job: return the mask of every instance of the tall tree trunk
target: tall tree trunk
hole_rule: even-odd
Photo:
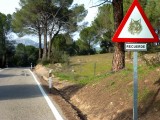
[[[42,59],[42,51],[41,38],[41,33],[39,28],[38,32],[39,40],[39,60]]]
[[[2,59],[2,64],[4,68],[6,64],[6,43],[5,30],[3,28],[3,49],[4,51]]]
[[[112,71],[114,71],[115,72],[120,70],[124,68],[125,66],[125,57],[124,48],[124,44],[122,43],[115,43],[115,51],[113,56],[112,65]]]
[[[121,70],[121,69],[125,68],[125,54],[124,47],[124,43],[115,43],[115,51],[113,56],[112,65],[112,71],[116,72],[117,71]],[[113,5],[114,21],[114,26],[115,30],[117,29],[121,22],[123,18],[123,0],[113,0]]]
[[[6,41],[5,37],[5,35],[4,31],[5,33],[4,29],[4,25],[3,25],[1,17],[0,18],[0,54],[1,62],[0,60],[1,64],[0,62],[1,66],[1,67],[5,67],[5,58],[6,48],[5,39]]]
[[[44,42],[43,55],[43,60],[46,60],[47,58],[47,25],[44,25]]]
[[[49,41],[48,54],[48,61],[50,58],[51,54],[52,42],[52,34],[50,34],[49,37],[50,41]]]
[[[50,33],[49,32],[49,37],[50,41],[49,42],[48,55],[48,59],[50,59],[51,53],[52,45],[54,38],[58,35],[60,31],[61,25],[59,25],[59,27],[57,31],[53,36],[52,34],[54,26],[52,29]]]
[[[0,69],[2,66],[2,57],[0,57]]]
[[[2,66],[4,69],[6,61],[6,57],[5,54],[3,54],[2,59]]]

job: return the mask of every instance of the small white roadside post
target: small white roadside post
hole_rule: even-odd
[[[32,62],[31,64],[31,71],[32,69]]]
[[[8,68],[8,62],[6,65],[6,68]]]
[[[49,92],[51,93],[52,86],[53,82],[52,77],[52,70],[50,70],[49,73],[49,77],[48,81],[49,85]]]

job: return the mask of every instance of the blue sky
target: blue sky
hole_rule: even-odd
[[[99,1],[97,0],[74,0],[74,3],[80,4],[84,4],[86,9],[88,10],[88,14],[85,19],[84,21],[86,21],[90,23],[90,25],[92,21],[93,21],[97,14],[98,8],[96,7],[91,8],[91,6],[95,5],[97,2],[95,1]],[[20,8],[19,4],[19,0],[0,0],[0,12],[6,14],[11,14],[16,11],[16,8]],[[78,37],[76,34],[75,39]],[[17,36],[12,35],[15,37]],[[93,1],[95,2],[93,3],[92,1]],[[33,38],[35,38],[34,35]]]

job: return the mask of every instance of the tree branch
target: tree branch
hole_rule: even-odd
[[[90,8],[97,7],[102,5],[106,3],[110,3],[111,5],[112,1],[113,0],[105,0],[101,3],[90,7]],[[90,0],[90,1],[91,1],[92,0]]]

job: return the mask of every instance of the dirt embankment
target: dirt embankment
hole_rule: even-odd
[[[74,106],[68,101],[66,100],[62,94],[55,86],[60,87],[60,88],[66,85],[63,85],[60,81],[59,83],[58,79],[54,78],[54,76],[52,76],[52,79],[54,79],[54,87],[51,91],[51,94],[48,87],[48,83],[47,79],[49,75],[49,73],[48,75],[50,69],[47,68],[41,65],[37,65],[34,70],[34,71],[37,75],[39,78],[41,84],[45,90],[52,100],[56,102],[57,106],[62,112],[66,118],[66,120],[81,120],[81,119],[78,112],[76,111],[78,110],[73,109]]]
[[[87,86],[82,86],[71,83],[67,81],[59,81],[58,78],[54,78],[54,85],[55,89],[53,89],[52,94],[53,98],[57,101],[59,105],[63,110],[63,111],[67,116],[69,120],[79,120],[77,119],[86,120],[132,120],[132,110],[132,87],[133,83],[131,79],[131,81],[125,81],[125,80],[124,76],[118,76],[118,74],[114,74],[101,81],[93,84],[85,85]],[[156,70],[158,71],[154,71],[146,76],[146,80],[144,81],[140,81],[139,84],[140,84],[139,89],[143,89],[144,93],[140,95],[143,95],[147,97],[143,97],[142,101],[139,105],[139,120],[160,120],[160,97],[159,93],[160,89],[159,85],[160,83],[160,79],[156,79],[160,77],[160,73],[159,75],[160,68]],[[35,70],[38,75],[42,76],[42,72],[46,77],[48,73],[47,74],[48,69],[47,69],[42,66],[37,66]],[[114,80],[118,77],[123,80],[118,81]],[[57,91],[57,94],[53,93]],[[130,74],[132,80],[132,73],[131,75]],[[44,80],[42,82],[44,85]]]

